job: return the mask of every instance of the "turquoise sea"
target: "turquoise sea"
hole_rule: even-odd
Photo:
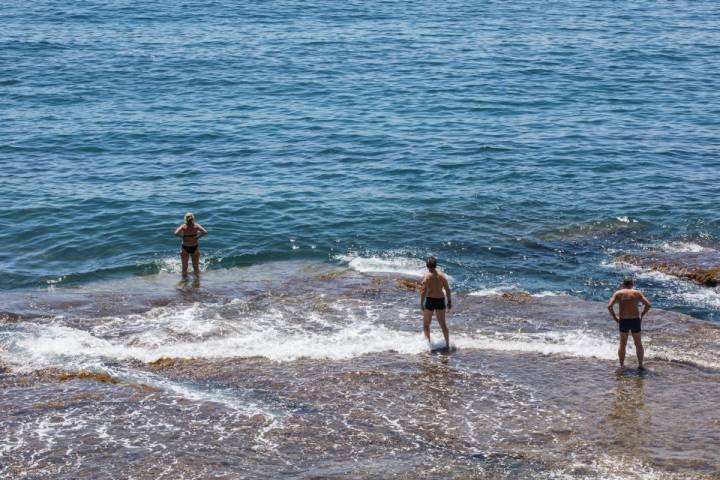
[[[332,463],[346,457],[366,460],[379,452],[338,452],[334,461],[318,457],[312,467],[293,462],[314,457],[311,448],[263,457],[265,448],[306,427],[304,438],[342,437],[368,421],[368,439],[354,438],[353,447],[370,441],[372,431],[402,436],[392,422],[382,427],[372,421],[387,415],[408,431],[411,414],[371,399],[375,414],[336,404],[322,432],[322,393],[304,396],[324,375],[317,370],[330,357],[339,376],[385,368],[375,364],[417,357],[415,299],[402,289],[371,293],[373,278],[412,277],[422,271],[424,257],[434,253],[461,297],[455,326],[461,353],[455,357],[466,393],[480,386],[464,374],[508,383],[497,405],[523,405],[517,418],[544,417],[525,387],[542,388],[539,380],[503,370],[514,350],[549,363],[540,374],[553,375],[564,355],[582,360],[570,367],[573,378],[595,359],[613,366],[615,333],[603,305],[626,273],[634,276],[656,307],[669,311],[660,326],[688,314],[709,330],[720,322],[720,290],[616,260],[622,254],[720,257],[720,4],[707,0],[689,2],[540,1],[5,1],[0,5],[0,380],[49,369],[102,372],[133,384],[151,385],[184,418],[209,418],[216,414],[202,409],[220,409],[227,425],[237,426],[222,435],[239,435],[250,424],[270,434],[255,439],[257,457],[218,467],[222,463],[181,461],[168,478],[208,478],[209,472],[226,471],[228,477],[265,468],[287,478],[329,478],[346,470]],[[513,438],[506,450],[496,446],[440,445],[417,432],[398,441],[401,458],[367,463],[366,479],[380,474],[367,465],[381,465],[403,478],[426,478],[415,459],[464,451],[460,479],[479,475],[470,463],[482,457],[486,478],[538,478],[540,472],[576,447],[521,461],[506,452],[528,445],[526,437]],[[93,470],[53,469],[65,454],[13,423],[4,424],[14,459],[0,474],[95,478]],[[658,433],[657,450],[631,450],[648,462],[628,478],[663,478],[665,473],[716,474],[720,467],[667,433]],[[179,240],[172,235],[187,210],[210,233],[201,240],[203,284],[179,285]],[[675,360],[701,366],[717,387],[716,345],[685,354],[657,336],[652,361]],[[523,313],[493,303],[504,292],[526,292],[545,304]],[[159,358],[196,358],[203,363],[192,374],[175,365],[171,374],[143,372]],[[687,388],[666,378],[638,397],[633,378],[617,394],[643,399],[652,397],[653,387],[680,393]],[[298,378],[297,391],[281,393],[277,384],[287,373],[273,370],[282,361]],[[96,395],[103,406],[123,395],[105,383],[77,395]],[[688,454],[669,467],[659,446],[663,440]],[[589,460],[576,460],[601,478],[626,478]],[[602,371],[586,378],[582,400],[599,394],[592,387],[606,380]],[[228,367],[227,378],[192,376],[205,369],[213,374],[243,356],[251,362]],[[527,313],[531,337],[497,339],[512,334]],[[145,470],[140,462],[112,466],[130,477]],[[5,408],[21,409],[27,392],[7,395]],[[242,371],[267,383],[229,386]],[[551,478],[593,478],[569,467]],[[142,429],[114,433],[118,447]],[[255,311],[250,334],[236,320]],[[509,431],[543,430],[545,425],[502,426]],[[601,431],[607,426],[566,426],[564,431]],[[277,304],[253,296],[274,291]],[[458,412],[458,422],[483,410]],[[149,423],[173,422],[148,413]],[[448,365],[431,365],[430,379]],[[717,404],[709,392],[704,405]],[[407,365],[386,368],[405,373]]]

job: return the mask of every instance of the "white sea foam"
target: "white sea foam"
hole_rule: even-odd
[[[552,297],[565,295],[565,294],[561,292],[547,291],[540,291],[542,292],[537,292],[532,294],[532,296],[537,298]]]
[[[479,297],[500,295],[504,293],[515,292],[520,290],[518,286],[514,285],[499,285],[501,286],[489,287],[474,291],[469,293],[469,295],[474,296],[481,296]]]
[[[93,335],[103,338],[117,336],[116,332],[123,332],[127,337],[126,341],[131,344],[148,346],[161,345],[178,337],[186,337],[201,339],[224,333],[230,325],[216,314],[217,305],[196,303],[188,307],[182,308],[157,307],[143,314],[113,318],[97,325],[90,331]]]
[[[572,473],[568,473],[562,470],[550,471],[537,478],[556,480],[659,480],[669,478],[665,472],[660,472],[634,457],[619,457],[615,455],[593,454],[592,458],[588,458],[581,454],[572,453],[569,459]],[[594,472],[579,476],[576,470]]]
[[[709,309],[720,310],[720,288],[713,288],[699,287],[691,291],[678,292],[678,296],[688,304]]]
[[[111,370],[110,373],[118,377],[130,377],[136,382],[155,387],[183,398],[195,401],[217,403],[248,415],[262,415],[269,418],[273,418],[287,414],[287,412],[244,398],[237,391],[229,392],[221,388],[210,388],[173,381],[151,373],[134,371],[130,372],[120,370],[116,372]]]
[[[534,333],[497,333],[493,335],[481,335],[461,337],[455,341],[458,347],[500,351],[515,351],[529,353],[555,354],[573,357],[596,358],[610,360],[614,360],[616,346],[613,340],[584,330],[569,330],[571,331]]]
[[[161,273],[180,273],[182,270],[182,263],[179,254],[174,256],[161,258],[155,261],[155,263]],[[199,264],[201,272],[206,271],[207,265],[207,258],[205,255],[201,255]],[[192,261],[189,259],[188,270],[192,273]]]
[[[713,249],[691,242],[673,241],[675,242],[668,242],[662,243],[659,247],[662,251],[670,253],[696,253],[706,251],[713,251]]]
[[[16,365],[22,370],[49,367],[98,368],[107,363],[130,360],[150,362],[163,357],[200,358],[214,359],[238,357],[263,357],[276,361],[291,361],[301,358],[342,360],[367,354],[393,351],[403,354],[417,354],[427,351],[427,344],[419,333],[392,329],[363,318],[334,331],[318,333],[303,329],[289,330],[277,327],[254,328],[248,325],[219,337],[174,340],[164,334],[158,335],[156,340],[146,341],[161,330],[154,328],[140,335],[131,335],[123,338],[111,337],[102,338],[90,332],[58,324],[44,325],[24,323],[13,334],[0,338],[0,357],[5,362]],[[461,348],[531,352],[612,359],[614,350],[613,341],[584,331],[564,331],[539,334],[520,333],[506,334],[455,334],[452,343]]]
[[[354,254],[348,254],[346,255],[338,255],[334,257],[337,260],[348,263],[349,267],[357,271],[364,273],[395,273],[412,276],[422,276],[425,269],[425,265],[421,260],[413,258],[398,256],[378,256],[364,257]]]
[[[16,332],[10,339],[3,339],[3,350],[0,354],[4,361],[15,364],[20,361],[30,369],[54,366],[59,367],[70,365],[82,368],[98,366],[107,360],[112,361],[135,360],[150,362],[163,357],[200,358],[216,359],[238,357],[263,357],[277,361],[288,361],[301,358],[322,359],[346,359],[369,353],[389,351],[411,354],[421,352],[425,348],[421,337],[415,333],[394,331],[381,326],[366,323],[349,326],[328,334],[320,334],[308,332],[284,332],[276,327],[257,330],[248,329],[245,334],[235,333],[224,337],[195,341],[180,341],[151,345],[141,345],[134,341],[126,342],[96,337],[89,332],[59,325],[44,326],[25,323],[23,333]]]
[[[677,277],[661,272],[653,270],[641,269],[636,271],[635,278],[640,279],[648,280],[660,283],[677,283],[680,281]]]
[[[713,310],[720,310],[720,288],[713,288],[700,285],[688,280],[681,279],[677,277],[660,272],[649,270],[643,270],[636,274],[636,278],[649,280],[659,283],[663,283],[667,285],[667,294],[669,298],[691,306]]]
[[[469,293],[469,295],[483,297],[501,295],[505,293],[519,292],[523,291],[519,286],[515,285],[501,285],[493,287],[489,287],[474,291]],[[530,294],[533,297],[539,298],[559,296],[564,294],[560,292],[548,291],[541,291]]]
[[[636,265],[625,262],[618,261],[614,260],[602,260],[599,265],[602,269],[611,270],[622,272],[641,272],[646,270]]]
[[[381,321],[383,307],[375,305],[360,307],[351,300],[337,300],[325,310],[307,310],[292,303],[267,306],[261,311],[249,312],[240,301],[220,304],[198,303],[187,306],[158,307],[144,313],[114,318],[96,319],[89,330],[70,327],[61,319],[48,323],[21,322],[13,325],[11,331],[0,332],[0,361],[12,365],[19,371],[50,367],[99,370],[127,361],[151,362],[163,357],[213,359],[263,357],[273,361],[293,361],[301,358],[345,360],[363,355],[390,351],[412,355],[426,352],[428,347],[419,331],[385,325]],[[589,357],[611,360],[615,357],[615,339],[585,329],[557,332],[527,333],[453,332],[453,344],[459,348],[563,355],[573,357]],[[720,291],[698,287],[694,290],[679,291],[689,301],[720,309]],[[501,293],[505,287],[480,292],[487,295]],[[401,311],[396,313],[402,318],[412,313]],[[557,295],[553,292],[539,292],[540,296]],[[432,338],[439,339],[439,332],[434,330]],[[666,353],[668,358],[673,358],[672,352]]]

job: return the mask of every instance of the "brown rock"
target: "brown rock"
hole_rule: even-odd
[[[500,296],[505,300],[517,302],[528,302],[532,300],[532,296],[529,293],[520,291],[521,292],[505,292]]]
[[[648,255],[623,255],[615,258],[618,261],[646,268],[669,275],[694,281],[700,284],[707,286],[714,287],[720,285],[720,264],[714,265],[703,262],[703,258],[696,255],[673,255],[652,254]],[[712,261],[712,256],[706,260]]]
[[[319,280],[325,281],[334,280],[343,275],[346,273],[344,270],[339,270],[341,271],[336,271],[323,274],[319,276]]]
[[[399,279],[398,281],[398,285],[403,288],[412,291],[419,291],[420,287],[419,283],[415,281],[406,279]]]
[[[178,358],[166,357],[162,357],[157,360],[148,363],[149,366],[156,369],[165,369],[174,367],[179,365],[186,364],[193,360],[190,358]]]
[[[74,405],[82,403],[98,401],[101,397],[92,393],[86,392],[60,399],[52,400],[46,402],[34,404],[34,408],[43,409],[62,409]]]
[[[57,409],[61,409],[65,407],[67,405],[61,400],[53,400],[55,401],[50,401],[45,404],[42,404],[36,405],[36,408],[44,408]]]
[[[92,372],[65,372],[59,375],[59,381],[65,381],[75,379],[88,380],[92,380],[103,383],[117,384],[121,382],[107,374],[98,373]]]
[[[692,278],[696,281],[705,285],[710,286],[717,286],[720,282],[720,268],[716,269],[707,270],[703,269],[697,270],[692,274]]]
[[[75,379],[84,380],[91,380],[103,383],[120,384],[119,380],[107,374],[101,373],[83,371],[79,372],[69,372],[53,368],[47,368],[35,372],[34,375],[42,381],[58,381],[62,382]]]

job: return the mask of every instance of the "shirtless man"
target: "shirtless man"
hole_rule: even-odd
[[[200,255],[199,248],[199,238],[207,234],[207,231],[199,224],[195,223],[193,214],[189,212],[184,215],[185,223],[176,228],[175,235],[182,237],[181,251],[182,273],[183,277],[187,276],[188,264],[188,259],[192,258],[193,269],[195,277],[199,275],[199,259]]]
[[[618,353],[620,366],[624,367],[626,348],[628,337],[628,333],[631,332],[635,346],[638,362],[638,369],[644,369],[643,364],[644,351],[641,340],[641,322],[644,317],[651,308],[651,304],[643,294],[638,290],[634,288],[633,280],[629,277],[625,277],[623,284],[623,288],[614,293],[608,304],[608,309],[614,320],[618,323],[620,332],[620,343]],[[614,305],[619,302],[619,319],[615,312]],[[641,302],[644,306],[642,313],[639,312],[638,304]]]
[[[430,344],[430,326],[434,310],[443,333],[446,344],[445,349],[449,350],[450,345],[449,340],[449,332],[446,324],[445,315],[445,310],[446,306],[445,301],[447,296],[447,309],[452,309],[451,293],[446,274],[437,271],[437,259],[431,255],[425,262],[429,272],[425,274],[421,284],[421,308],[423,312],[423,326],[424,334]]]

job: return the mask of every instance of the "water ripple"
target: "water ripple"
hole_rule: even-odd
[[[164,0],[142,5],[92,1],[69,7],[46,1],[29,3],[12,0],[4,4],[0,42],[5,67],[0,74],[0,164],[5,174],[0,190],[2,289],[44,286],[47,278],[95,278],[117,271],[143,275],[152,257],[172,254],[178,249],[171,231],[186,210],[193,210],[212,233],[202,247],[206,254],[242,258],[332,257],[354,251],[434,253],[451,261],[454,276],[471,291],[493,278],[532,288],[579,292],[591,298],[606,295],[613,280],[599,265],[615,250],[688,238],[720,243],[717,197],[719,84],[714,66],[720,43],[716,2],[698,1],[679,10],[668,1],[644,5],[609,2],[428,2],[307,2],[179,4]],[[640,223],[613,231],[617,217],[637,219]],[[657,290],[660,301],[672,306],[676,299]],[[713,319],[713,311],[699,309],[693,312]],[[605,227],[575,230],[596,221]],[[535,232],[555,232],[551,242]]]

